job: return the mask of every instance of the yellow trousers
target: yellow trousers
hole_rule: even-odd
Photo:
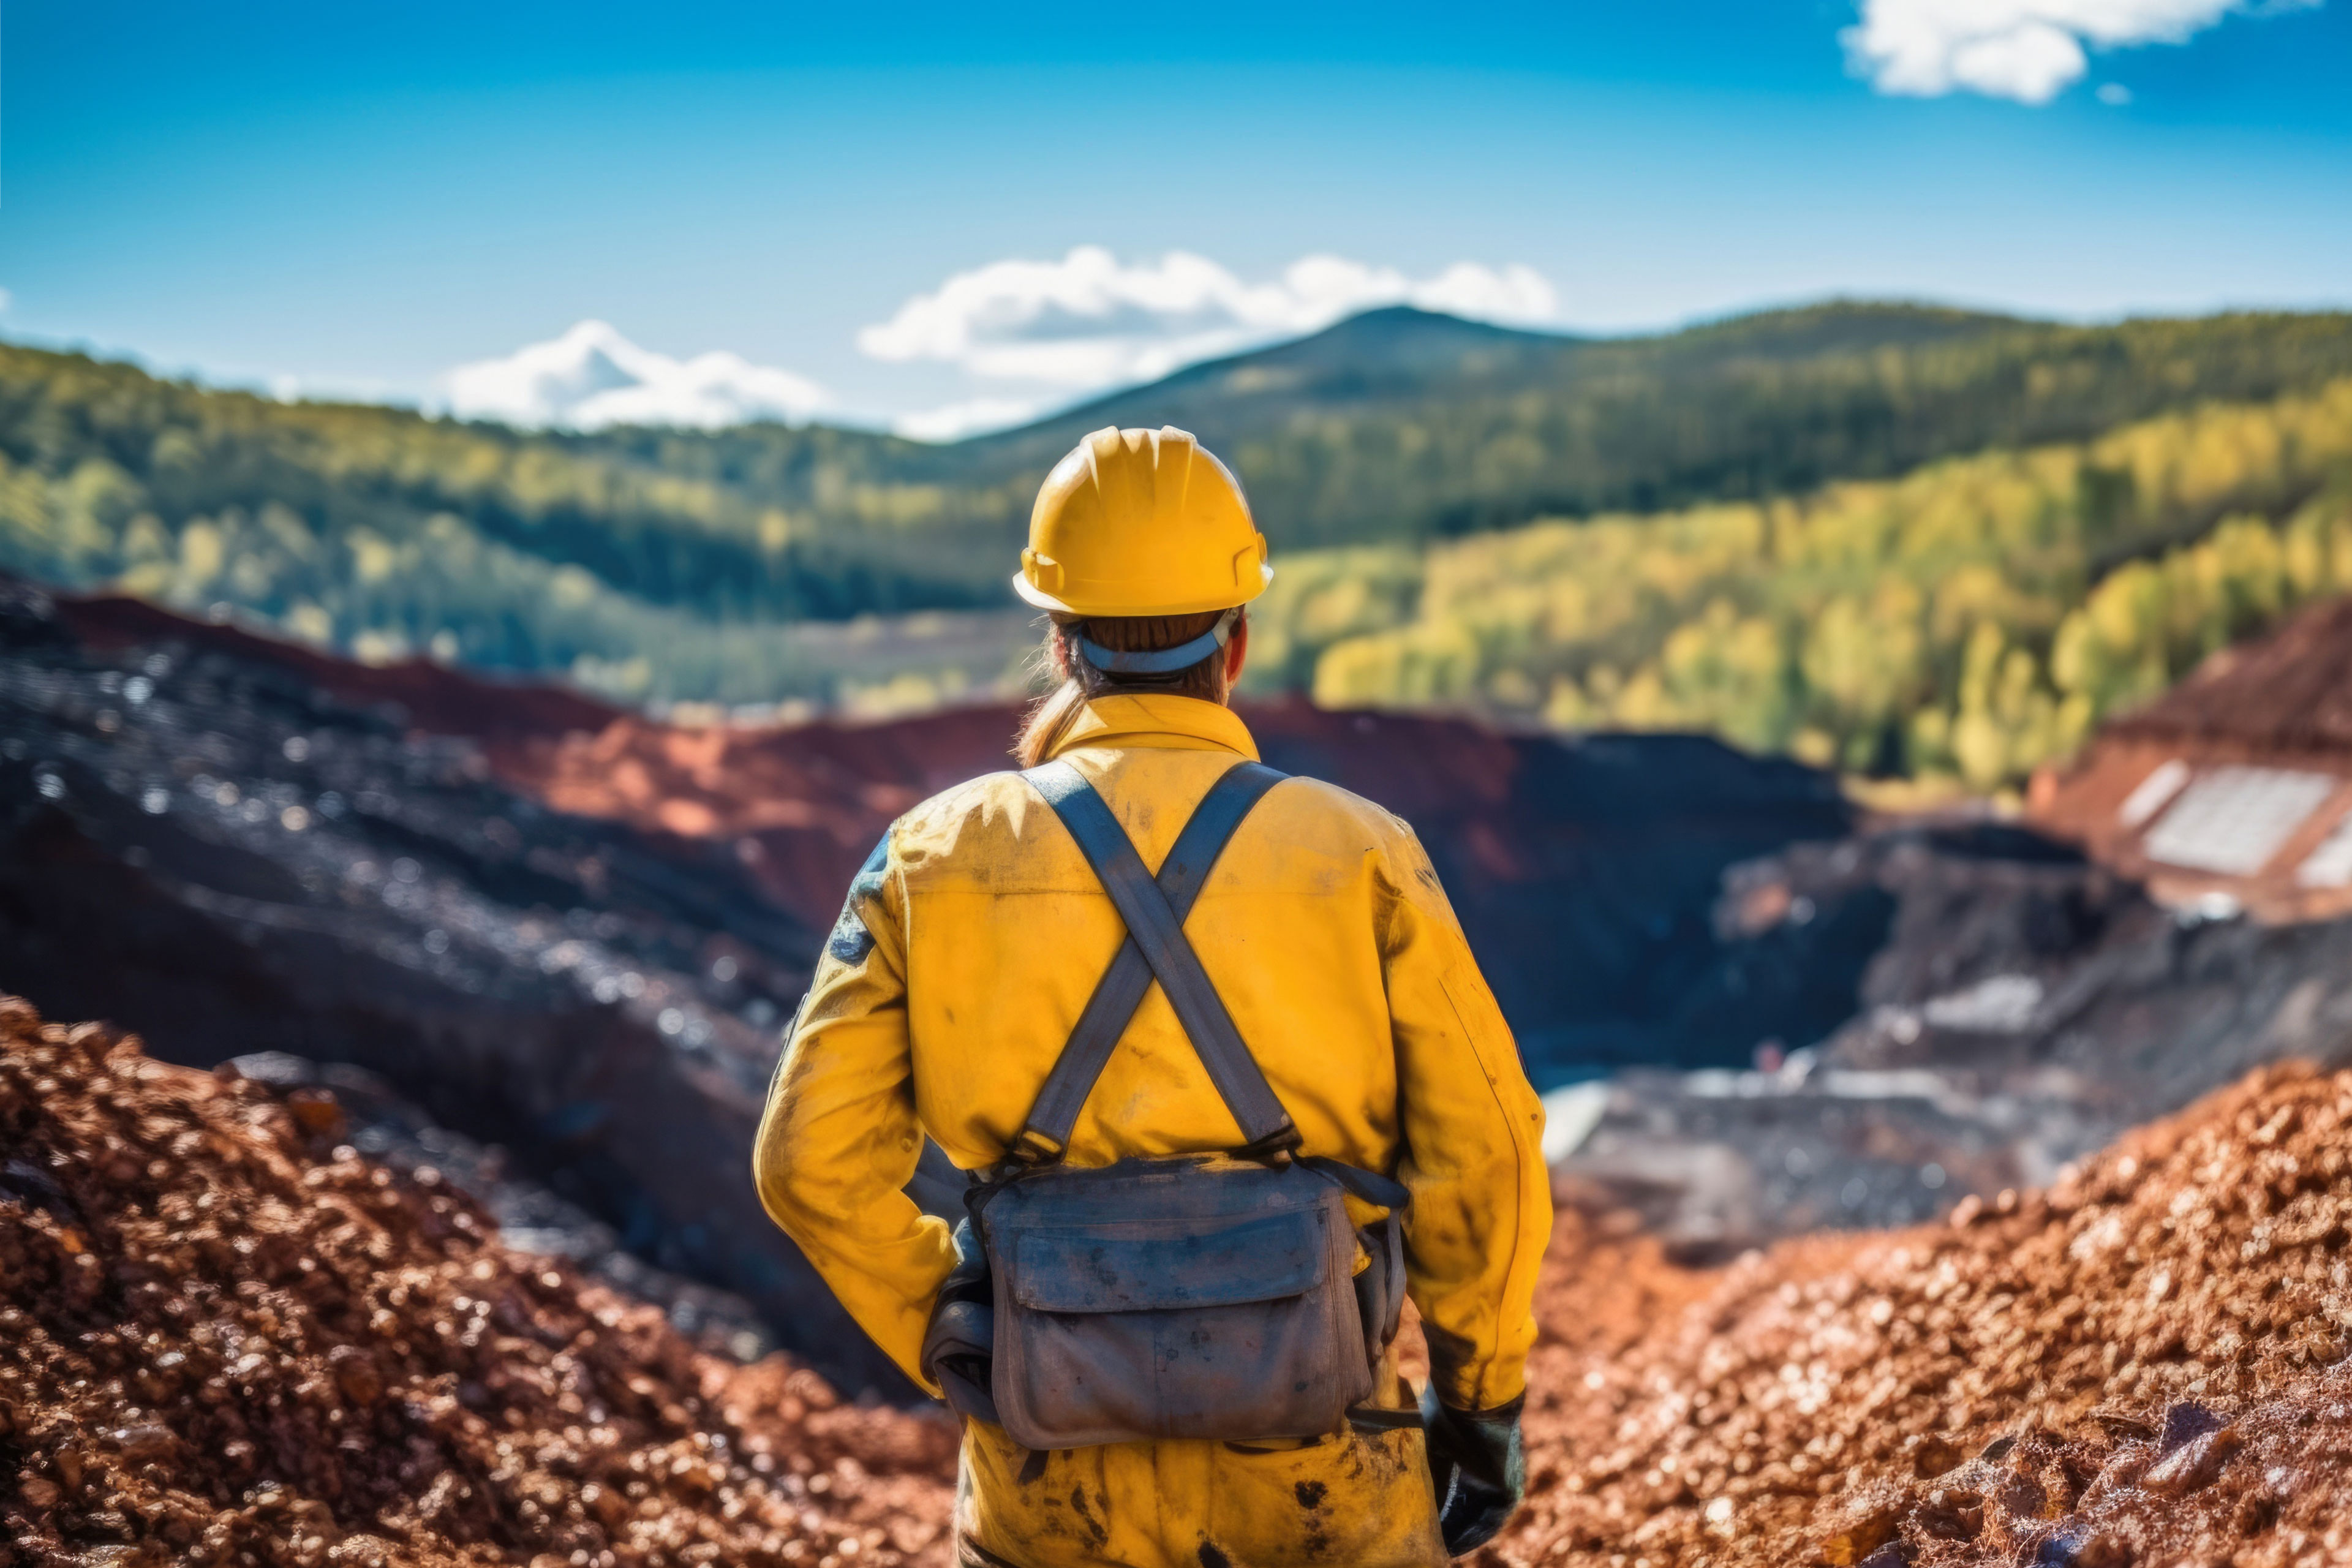
[[[1318,1439],[1244,1444],[1190,1440],[1111,1445],[1034,1456],[993,1426],[968,1420],[962,1443],[956,1519],[960,1568],[1442,1568],[1445,1562],[1422,1432],[1412,1427],[1376,1433],[1351,1428]],[[1396,1373],[1392,1353],[1381,1376],[1384,1405],[1411,1408],[1412,1391]]]

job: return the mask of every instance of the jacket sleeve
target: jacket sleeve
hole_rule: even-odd
[[[774,1079],[755,1144],[754,1167],[759,1193],[770,1215],[799,1246],[852,1316],[908,1375],[936,1394],[917,1364],[936,1290],[955,1261],[950,1229],[942,1220],[924,1215],[902,1190],[914,1173],[923,1142],[912,1087],[905,980],[904,889],[887,835],[854,880],[845,909],[827,942]]]
[[[1442,1403],[1461,1410],[1492,1410],[1524,1392],[1526,1359],[1535,1339],[1532,1296],[1552,1223],[1549,1175],[1541,1153],[1543,1110],[1521,1068],[1516,1045],[1420,844],[1402,824],[1385,856],[1381,946],[1399,1075],[1400,1117],[1404,1150],[1398,1176],[1414,1194],[1405,1229],[1409,1291],[1421,1316],[1431,1355],[1433,1384]]]

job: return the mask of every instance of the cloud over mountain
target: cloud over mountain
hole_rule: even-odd
[[[493,419],[521,426],[590,428],[623,424],[715,427],[760,420],[799,420],[830,405],[832,396],[817,383],[789,371],[757,365],[730,352],[710,352],[684,361],[637,346],[604,321],[583,320],[556,339],[525,346],[510,354],[458,365],[442,377],[440,400],[449,412],[462,417]]]
[[[1861,22],[1841,34],[1853,66],[1884,93],[1931,97],[1966,90],[2040,105],[2084,75],[2088,63],[2085,47],[2110,49],[2156,43],[2179,43],[2234,13],[2263,15],[2304,8],[2316,0],[1863,0]]]
[[[1178,250],[1149,262],[1125,263],[1103,247],[1079,246],[1056,261],[1006,259],[953,275],[856,335],[861,352],[884,363],[943,364],[962,372],[965,392],[941,405],[898,413],[892,427],[917,439],[945,440],[1019,423],[1086,394],[1152,379],[1200,360],[1316,331],[1362,310],[1400,303],[1479,320],[1534,325],[1556,320],[1559,301],[1550,282],[1529,267],[1459,261],[1424,278],[1327,254],[1304,257],[1270,279],[1248,283],[1215,261]],[[829,390],[807,377],[719,351],[682,360],[638,346],[604,321],[585,320],[554,339],[450,369],[439,381],[437,404],[454,415],[530,426],[593,428],[624,423],[716,427],[761,419],[799,420],[840,407]]]
[[[1304,257],[1270,280],[1251,284],[1206,257],[1173,250],[1155,261],[1125,263],[1101,246],[1079,246],[1058,260],[1004,259],[949,277],[937,289],[909,298],[890,319],[860,331],[857,345],[874,358],[893,362],[932,361],[956,364],[975,376],[1079,391],[1158,377],[1189,363],[1276,338],[1312,331],[1356,311],[1400,302],[1491,321],[1531,324],[1553,320],[1558,302],[1552,285],[1528,267],[1458,262],[1428,279],[1330,255]]]

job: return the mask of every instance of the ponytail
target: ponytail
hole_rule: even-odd
[[[1034,704],[1025,719],[1013,749],[1022,769],[1034,768],[1047,760],[1077,720],[1088,699],[1082,684],[1076,678],[1067,678]]]

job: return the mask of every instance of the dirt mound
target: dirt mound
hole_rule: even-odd
[[[0,999],[0,1568],[20,1563],[508,1563],[593,1568],[715,1562],[830,1566],[944,1562],[953,1441],[944,1423],[842,1404],[817,1376],[778,1357],[744,1369],[699,1355],[655,1312],[584,1284],[564,1266],[505,1251],[480,1209],[429,1168],[401,1174],[352,1154],[331,1097],[163,1066],[97,1026],[44,1026],[22,1003]],[[2135,1135],[2042,1194],[1964,1204],[1948,1226],[1795,1242],[1716,1272],[1680,1269],[1623,1215],[1568,1203],[1548,1261],[1530,1413],[1531,1502],[1486,1563],[1691,1564],[2057,1565],[2352,1563],[2337,1499],[2352,1442],[2352,1075],[2276,1068]]]
[[[2042,1194],[1964,1202],[1945,1226],[1867,1236],[1798,1240],[1708,1276],[1671,1269],[1650,1243],[1568,1212],[1549,1258],[1528,1428],[1533,1500],[1488,1560],[1513,1563],[1952,1565],[2352,1563],[2341,1479],[2352,1459],[2352,1075],[2266,1068],[2168,1122],[2137,1131]]]
[[[943,1422],[843,1405],[816,1375],[775,1357],[748,1369],[699,1355],[656,1312],[584,1283],[567,1266],[505,1250],[483,1212],[428,1166],[403,1175],[353,1153],[331,1094],[306,1089],[283,1104],[260,1083],[166,1067],[97,1026],[44,1026],[23,1002],[0,997],[0,1563],[523,1564],[590,1568],[707,1563],[826,1565],[944,1562],[954,1438]]]
[[[257,636],[234,626],[194,620],[129,595],[55,595],[58,618],[71,634],[94,649],[126,651],[168,643],[213,651],[240,664],[274,666],[303,684],[355,707],[396,713],[401,723],[425,732],[518,745],[599,729],[620,716],[620,710],[562,687],[524,680],[500,680],[418,658],[373,666],[337,658],[301,646]]]
[[[2173,689],[2105,726],[2110,734],[2180,742],[2233,741],[2273,749],[2341,756],[2352,744],[2352,596],[2326,602],[2300,613],[2273,633],[2221,650],[2210,657]]]

